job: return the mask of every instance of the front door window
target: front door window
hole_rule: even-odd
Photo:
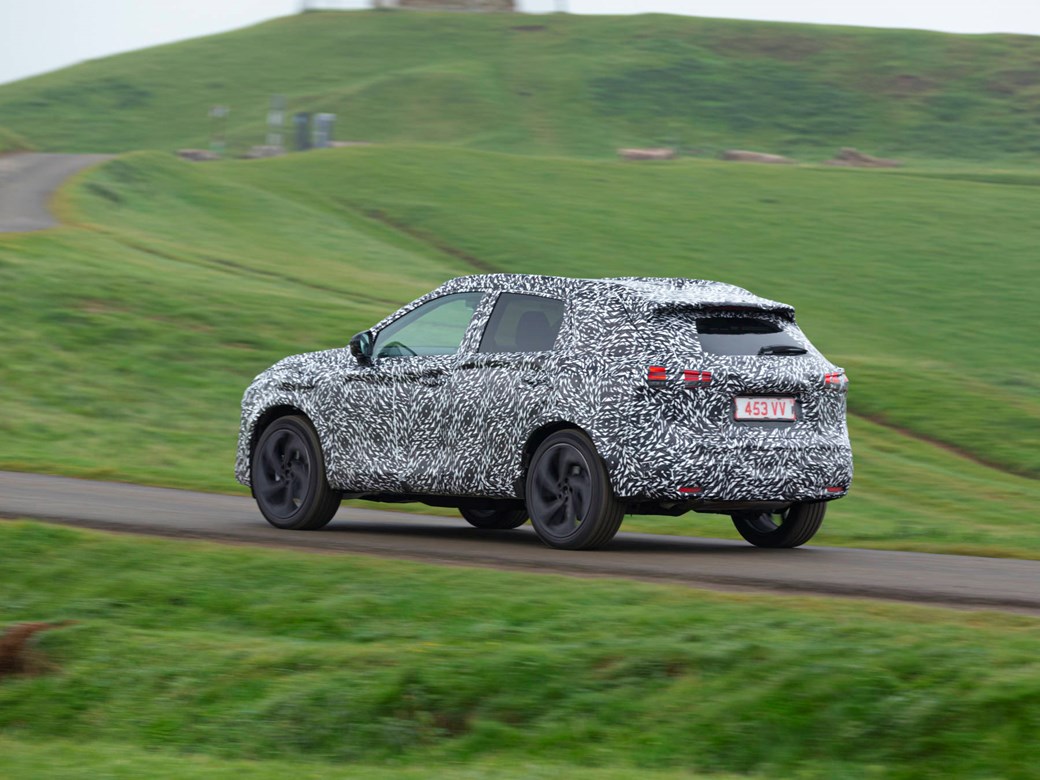
[[[377,335],[373,350],[375,359],[454,354],[458,350],[476,308],[483,296],[482,292],[469,292],[442,296],[422,305],[388,325]]]

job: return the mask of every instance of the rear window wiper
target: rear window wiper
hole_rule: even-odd
[[[807,350],[800,346],[785,344],[774,344],[761,347],[758,351],[757,355],[799,355],[806,354]]]

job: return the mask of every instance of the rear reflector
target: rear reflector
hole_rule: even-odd
[[[679,487],[678,492],[685,494],[697,494],[703,492],[703,488],[696,486],[690,487]]]
[[[830,487],[826,487],[825,490],[828,493],[840,493],[845,492],[846,488],[835,486]]]

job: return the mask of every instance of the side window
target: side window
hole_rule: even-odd
[[[479,352],[536,352],[552,350],[561,326],[564,312],[564,301],[533,295],[503,293],[498,298],[480,343]]]
[[[427,302],[390,324],[378,333],[373,350],[375,358],[445,355],[456,353],[476,308],[484,294],[478,291],[448,295]]]

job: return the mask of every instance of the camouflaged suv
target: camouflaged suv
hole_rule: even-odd
[[[602,546],[616,534],[625,513],[678,515],[689,512],[729,515],[743,537],[758,546],[791,547],[806,543],[821,525],[827,502],[846,495],[853,474],[846,420],[847,376],[816,350],[796,324],[793,308],[720,282],[664,278],[569,279],[556,277],[498,274],[455,278],[354,337],[348,347],[287,357],[258,376],[244,395],[236,474],[251,489],[266,520],[283,529],[318,529],[330,521],[344,497],[457,507],[464,519],[478,528],[515,528],[530,519],[538,536],[551,547],[574,549]]]

